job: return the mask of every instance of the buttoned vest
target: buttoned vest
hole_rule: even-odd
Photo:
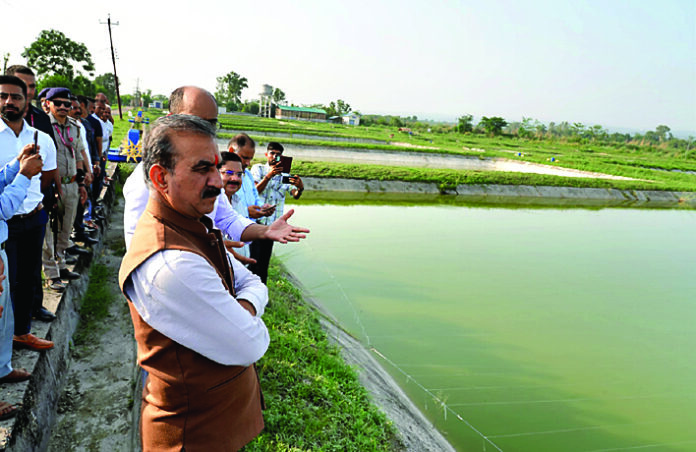
[[[174,341],[155,330],[143,320],[129,300],[129,304],[138,350],[138,362],[149,374],[144,386],[141,410],[141,437],[144,451],[190,452],[203,451],[237,451],[263,430],[262,401],[258,378],[255,367],[229,366],[221,365]],[[119,284],[122,289],[133,271],[155,253],[162,250],[182,250],[198,254],[208,261],[230,293],[234,297],[234,276],[228,260],[220,231],[212,228],[209,218],[205,217],[199,221],[181,215],[157,197],[151,197],[144,213],[139,221],[129,249],[123,259],[119,274]]]

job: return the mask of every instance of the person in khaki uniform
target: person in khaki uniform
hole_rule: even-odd
[[[48,91],[46,98],[50,109],[49,117],[57,148],[57,163],[62,189],[62,200],[65,207],[61,227],[54,242],[54,233],[50,230],[46,231],[43,253],[43,260],[44,272],[53,287],[63,279],[79,279],[79,274],[69,271],[65,261],[65,250],[72,246],[70,236],[78,206],[81,199],[86,199],[87,195],[83,182],[85,171],[85,163],[83,157],[84,148],[78,124],[68,116],[71,108],[70,91],[66,88],[53,88]]]

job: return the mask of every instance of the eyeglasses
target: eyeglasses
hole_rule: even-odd
[[[2,92],[0,92],[0,100],[6,101],[9,98],[16,101],[20,101],[24,99],[24,96],[21,94],[13,94]]]
[[[54,106],[59,107],[63,106],[67,108],[71,108],[72,107],[72,103],[71,101],[51,100]]]
[[[223,175],[233,176],[235,175],[239,177],[240,178],[243,176],[244,172],[237,172],[229,170],[220,169],[220,173]]]

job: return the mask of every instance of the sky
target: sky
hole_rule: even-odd
[[[136,86],[167,96],[175,87],[191,83],[215,91],[216,78],[234,70],[249,80],[243,99],[257,98],[263,83],[281,88],[296,105],[325,104],[341,98],[361,113],[393,114],[451,121],[464,114],[504,117],[509,122],[528,117],[547,123],[564,121],[599,124],[611,130],[648,131],[664,123],[676,134],[696,136],[696,0],[526,0],[342,1],[312,0],[245,2],[224,0],[103,2],[72,0],[66,4],[40,0],[29,3],[25,0],[0,0],[0,54],[10,53],[9,64],[26,63],[20,53],[45,29],[58,29],[74,40],[86,44],[96,65],[96,75],[112,71],[106,20],[108,13],[118,25],[113,28],[113,41],[118,54],[117,67],[122,93],[132,93]]]

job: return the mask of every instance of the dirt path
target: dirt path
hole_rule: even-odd
[[[135,377],[135,348],[132,325],[125,300],[120,296],[117,279],[121,258],[110,249],[119,249],[123,243],[122,222],[123,202],[114,208],[105,240],[104,252],[93,265],[105,265],[109,270],[108,285],[111,292],[117,294],[109,305],[107,318],[102,319],[87,342],[75,345],[71,351],[67,382],[59,399],[57,420],[52,432],[48,450],[55,452],[80,451],[131,451],[133,392]]]

